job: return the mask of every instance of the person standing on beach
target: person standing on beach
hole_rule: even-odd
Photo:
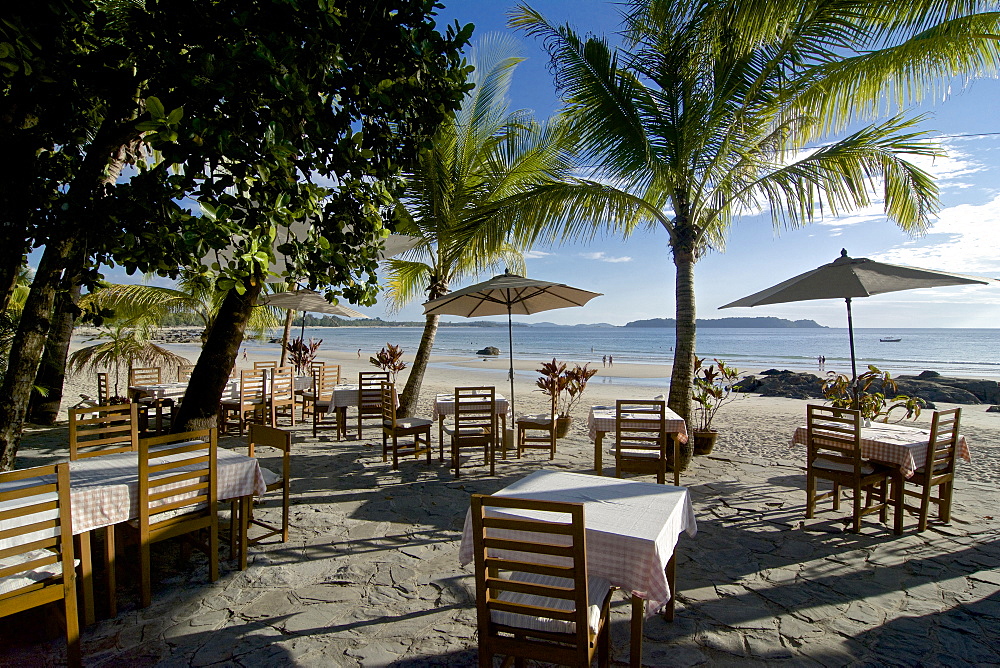
[[[603,356],[602,357],[602,366],[606,367],[607,365],[607,356],[605,355]]]
[[[361,357],[361,353],[362,349],[360,348],[359,348],[357,353],[359,360]]]
[[[613,356],[609,355],[608,358],[608,367],[613,366]]]
[[[244,348],[243,347],[242,355],[242,359],[246,362],[248,358],[246,349]]]

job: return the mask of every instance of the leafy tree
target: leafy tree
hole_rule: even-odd
[[[623,49],[612,48],[604,38],[579,36],[570,26],[557,26],[523,4],[513,12],[510,24],[544,40],[568,115],[580,136],[581,164],[595,166],[591,177],[538,189],[519,204],[537,217],[555,221],[562,212],[564,225],[548,232],[568,238],[592,238],[601,228],[625,235],[644,227],[665,229],[675,265],[676,329],[669,406],[690,422],[695,343],[694,265],[710,249],[722,250],[732,220],[756,211],[769,211],[776,228],[804,226],[826,212],[834,214],[866,205],[881,195],[887,217],[909,233],[924,231],[938,207],[937,188],[930,177],[905,159],[909,156],[940,154],[914,127],[918,119],[897,115],[843,135],[850,122],[879,117],[889,101],[901,105],[941,91],[953,75],[995,74],[997,70],[998,13],[979,13],[991,3],[922,0],[906,3],[846,0],[777,0],[765,3],[748,0],[634,0],[624,3]],[[682,466],[690,462],[690,446],[684,449]]]
[[[170,276],[215,252],[207,268],[224,296],[176,422],[177,429],[213,423],[216,407],[261,286],[269,273],[293,275],[355,303],[373,303],[379,242],[393,227],[388,213],[397,174],[466,89],[459,53],[472,27],[436,32],[432,0],[386,0],[380,3],[300,2],[293,0],[149,0],[145,3],[101,2],[54,3],[42,11],[17,5],[5,19],[3,36],[54,45],[52,49],[31,50],[41,64],[2,79],[4,104],[21,114],[0,134],[0,148],[14,147],[33,177],[27,196],[1,209],[26,215],[3,229],[11,242],[0,249],[0,279],[31,244],[45,247],[23,314],[0,396],[0,468],[12,467],[30,388],[48,331],[56,293],[68,287],[62,277],[86,284],[96,280],[101,265],[119,264],[129,271],[151,271]],[[272,266],[276,244],[288,260],[283,267]],[[53,26],[64,39],[40,39]],[[40,110],[30,119],[19,111]]]
[[[517,249],[517,240],[506,236],[517,210],[508,211],[508,218],[485,215],[510,197],[566,174],[571,161],[564,148],[568,145],[565,127],[555,122],[542,127],[523,111],[509,112],[507,95],[514,69],[522,59],[515,56],[515,43],[509,38],[494,35],[479,42],[469,58],[475,68],[469,82],[476,85],[455,116],[442,125],[435,136],[432,147],[422,153],[414,169],[407,174],[407,185],[400,213],[407,223],[400,230],[421,238],[419,245],[404,259],[389,260],[388,293],[390,304],[398,308],[416,299],[435,299],[448,293],[453,282],[505,265],[516,273],[524,273],[523,259]],[[400,400],[400,415],[409,415],[417,401],[441,316],[427,314],[421,339]]]

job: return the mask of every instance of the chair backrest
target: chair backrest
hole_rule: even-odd
[[[497,423],[495,391],[495,387],[489,386],[477,386],[473,387],[456,387],[454,391],[455,403],[455,432],[460,438],[468,436],[483,437],[494,437],[497,433]]]
[[[248,438],[248,456],[252,458],[256,456],[256,446],[271,447],[282,451],[283,467],[282,481],[290,480],[290,469],[291,433],[275,427],[251,423],[249,427]]]
[[[666,445],[668,438],[665,421],[666,409],[665,401],[660,400],[616,400],[616,451],[621,454],[622,449],[639,456],[651,457],[654,453],[659,458],[666,458]]]
[[[69,410],[69,439],[70,459],[74,461],[88,457],[133,451],[137,449],[138,441],[138,403],[112,405]]]
[[[568,665],[580,665],[572,658],[593,643],[595,637],[589,621],[584,504],[491,496],[475,494],[471,498],[478,627],[480,640],[516,632],[522,638],[512,641],[535,647],[549,660]],[[551,643],[532,639],[550,637],[553,632],[569,634],[565,642],[575,639],[574,647],[555,649]],[[543,598],[528,600],[524,594]]]
[[[819,456],[846,472],[853,471],[860,476],[863,463],[861,455],[861,427],[862,419],[860,411],[848,409],[816,405],[807,405],[807,462],[810,467]]]
[[[75,614],[75,575],[70,497],[70,480],[69,463],[0,472],[0,526],[5,527],[0,534],[0,617],[63,598],[72,601],[72,609]]]
[[[271,377],[269,390],[273,402],[285,401],[289,402],[294,401],[294,372],[291,366],[275,367],[270,370]]]
[[[97,390],[98,404],[105,405],[108,403],[110,396],[110,391],[109,376],[107,372],[97,372]]]
[[[339,382],[339,372],[331,372],[329,367],[320,366],[312,368],[314,397],[316,401],[328,401],[332,400],[333,392]]]
[[[341,365],[327,364],[321,362],[317,363],[315,362],[312,364],[317,364],[324,365],[325,373],[332,379],[334,384],[340,384],[342,381],[342,374]]]
[[[240,399],[241,404],[246,405],[258,404],[262,402],[266,394],[267,377],[269,373],[267,369],[259,369],[251,370],[243,369],[240,374],[240,383],[239,387]]]
[[[381,385],[385,382],[390,382],[390,376],[389,372],[359,372],[359,412],[369,414],[380,414],[382,410],[382,392]]]
[[[384,427],[396,428],[396,393],[394,383],[383,382],[381,385],[381,400],[383,423]]]
[[[161,367],[138,367],[129,369],[129,386],[148,385],[162,384]]]
[[[954,472],[958,446],[960,415],[961,408],[933,412],[924,470],[937,475]]]
[[[265,369],[269,369],[274,368],[278,366],[278,361],[255,361],[253,364],[253,368],[256,370]]]
[[[143,439],[139,440],[139,509],[140,531],[168,529],[175,523],[179,524],[178,515],[183,513],[182,518],[208,518],[214,511],[217,498],[217,429],[211,428]],[[191,528],[178,526],[178,534],[189,532]],[[149,536],[144,532],[143,541]]]
[[[195,365],[178,365],[177,380],[179,382],[186,382],[190,380],[190,377]]]

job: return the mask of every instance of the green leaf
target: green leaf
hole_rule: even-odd
[[[146,99],[146,108],[152,118],[160,119],[165,116],[165,110],[161,102],[155,97],[151,96]]]
[[[173,125],[179,123],[183,116],[183,107],[179,107],[172,110],[167,117],[167,123]]]

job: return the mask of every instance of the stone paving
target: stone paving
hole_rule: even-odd
[[[313,440],[307,428],[295,428],[291,540],[254,547],[246,572],[225,561],[221,580],[208,585],[206,561],[196,552],[181,564],[176,550],[158,551],[152,607],[137,610],[135,583],[126,576],[119,589],[120,614],[83,631],[83,649],[87,666],[474,666],[477,660],[472,569],[458,566],[458,544],[470,492],[490,493],[543,466],[588,473],[594,452],[582,426],[576,424],[552,463],[538,453],[500,463],[494,479],[480,466],[466,468],[457,482],[443,463],[405,460],[396,472],[383,462],[374,429],[365,441]],[[698,459],[681,480],[691,491],[699,524],[697,537],[682,536],[678,546],[678,610],[672,624],[656,616],[644,623],[644,666],[735,665],[909,665],[1000,666],[1000,526],[997,490],[980,483],[959,482],[952,523],[915,534],[915,519],[908,517],[906,534],[898,538],[871,516],[857,535],[843,531],[845,514],[832,512],[828,502],[815,520],[804,521],[804,473],[796,460],[747,459],[722,452]],[[25,633],[37,616],[0,630],[0,665],[59,665],[64,653],[59,629]],[[629,662],[629,602],[619,593],[612,610],[612,658],[617,666]],[[265,520],[279,518],[279,502],[270,496],[256,510]],[[42,450],[21,463],[22,467],[47,459]],[[222,445],[237,447],[240,439],[229,438]]]

